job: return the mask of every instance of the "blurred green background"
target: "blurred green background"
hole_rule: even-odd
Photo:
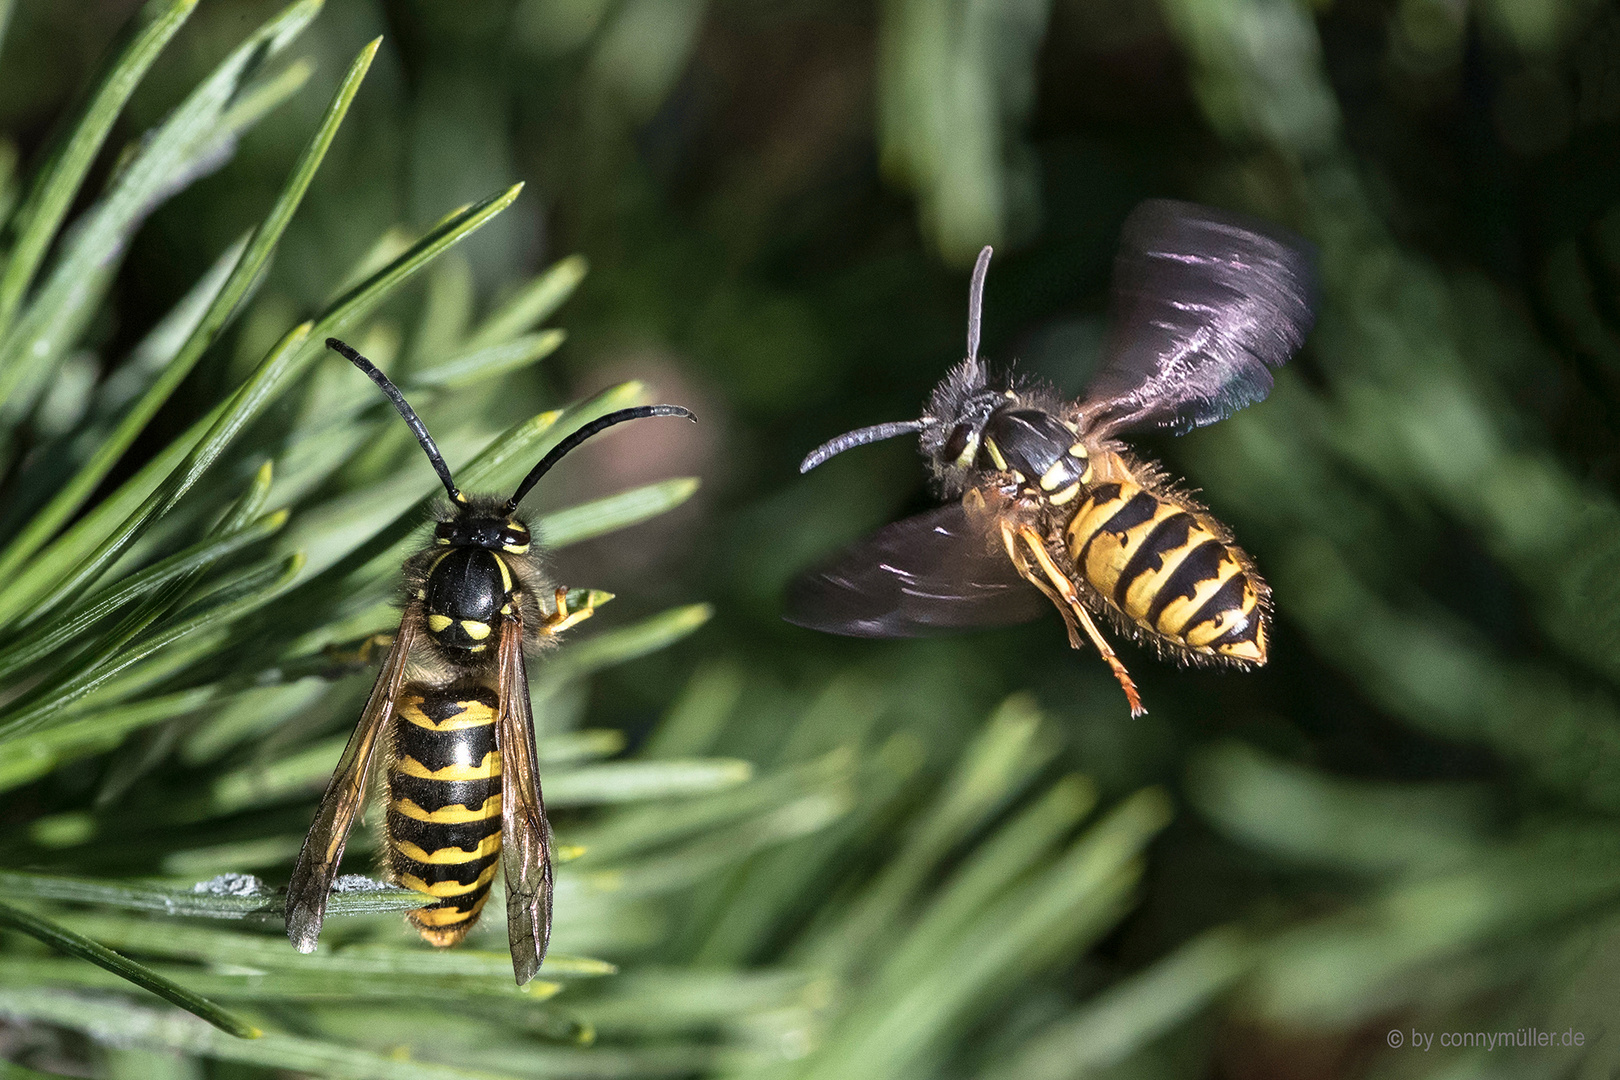
[[[292,512],[269,552],[311,560],[272,588],[226,557],[221,596],[268,588],[206,640],[181,621],[202,600],[178,591],[117,640],[182,627],[82,701],[76,688],[114,653],[6,660],[78,600],[22,596],[41,563],[3,561],[0,719],[2,900],[131,955],[267,1032],[239,1041],[21,933],[0,938],[0,1055],[28,1070],[113,1078],[265,1075],[873,1078],[1615,1076],[1620,1063],[1620,267],[1620,8],[1593,0],[465,0],[461,3],[335,1],[252,61],[287,91],[171,176],[85,266],[93,301],[49,337],[33,382],[3,382],[48,279],[155,127],[281,5],[201,0],[119,111],[0,355],[1,543],[94,516],[78,504],[41,526],[50,498],[125,410],[163,318],[276,200],[357,52],[381,34],[381,49],[256,290],[93,489],[102,506],[253,373],[300,319],[323,317],[412,386],[456,466],[543,408],[647,395],[694,408],[698,427],[646,420],[582,448],[529,501],[567,535],[557,577],[617,595],[535,679],[560,841],[583,849],[559,885],[556,977],[537,995],[511,990],[498,910],[467,950],[437,959],[414,947],[395,914],[335,916],[312,968],[279,938],[272,901],[189,900],[192,881],[231,871],[280,885],[369,678],[322,661],[321,647],[385,628],[389,567],[433,478],[400,424],[336,358],[302,346],[284,401],[257,414],[192,495],[90,579],[110,586],[195,542],[270,461],[276,478],[249,508]],[[1122,648],[1151,714],[1132,721],[1104,665],[1067,647],[1058,621],[922,642],[844,641],[781,623],[780,593],[795,573],[866,530],[929,504],[922,465],[904,439],[850,453],[801,479],[803,453],[853,426],[910,417],[963,345],[967,269],[982,243],[998,245],[986,293],[985,354],[1078,395],[1096,361],[1118,225],[1145,196],[1190,198],[1282,221],[1319,245],[1325,297],[1316,331],[1266,403],[1190,436],[1137,444],[1200,489],[1275,587],[1272,663],[1254,675],[1182,670]],[[27,221],[13,212],[142,6],[129,0],[0,1],[0,189],[11,261]],[[519,180],[525,190],[485,227],[351,319],[342,296],[439,224]],[[1450,1032],[1516,1033],[1512,1045],[1442,1047]],[[1581,1033],[1581,1046],[1523,1045],[1530,1030]],[[476,358],[478,381],[433,372],[448,358]]]

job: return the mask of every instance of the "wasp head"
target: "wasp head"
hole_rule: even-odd
[[[532,538],[529,528],[502,505],[491,499],[477,499],[456,504],[435,523],[434,545],[456,547],[476,547],[522,555],[530,550]]]
[[[989,384],[986,365],[975,357],[957,364],[932,393],[920,426],[920,445],[944,497],[956,497],[972,483],[974,472],[981,467],[981,452],[986,427],[996,409],[1008,404],[1007,390]]]

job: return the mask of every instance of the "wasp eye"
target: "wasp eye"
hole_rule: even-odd
[[[944,446],[943,455],[947,462],[955,463],[960,459],[967,447],[973,433],[970,425],[960,424],[953,429]]]
[[[517,546],[521,544],[525,541],[526,537],[522,534],[510,529],[502,531],[501,537],[501,541],[504,545],[513,546]]]

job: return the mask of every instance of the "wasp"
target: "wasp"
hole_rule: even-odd
[[[1304,241],[1256,220],[1170,199],[1140,203],[1124,224],[1112,280],[1109,332],[1101,364],[1080,401],[1068,402],[1049,384],[993,378],[978,355],[983,289],[992,248],[981,251],[970,285],[967,355],[934,390],[920,418],[863,428],[832,439],[803,459],[801,473],[852,447],[915,432],[943,506],[886,526],[796,582],[788,596],[789,622],[851,637],[906,637],[955,628],[1027,622],[1053,603],[1063,617],[1073,648],[1089,637],[1125,692],[1133,716],[1145,713],[1136,685],[1096,623],[1101,617],[1119,632],[1178,662],[1253,669],[1268,660],[1269,589],[1228,530],[1156,465],[1134,455],[1119,438],[1126,433],[1165,430],[1180,434],[1262,400],[1273,386],[1272,372],[1299,350],[1314,321],[1316,285],[1312,250]]]
[[[504,871],[510,946],[516,980],[522,986],[535,975],[547,951],[553,909],[552,833],[546,818],[537,768],[525,655],[555,645],[557,635],[592,614],[589,608],[569,610],[566,590],[547,581],[534,533],[517,512],[522,499],[557,462],[591,436],[625,421],[662,416],[696,417],[679,406],[657,405],[617,410],[580,427],[541,458],[509,499],[461,493],[428,430],[396,386],[371,362],[337,338],[325,342],[378,385],[411,429],[450,497],[434,524],[432,542],[404,563],[405,593],[401,623],[302,847],[288,888],[285,925],[291,942],[305,954],[315,949],[333,879],[376,761],[385,787],[385,863],[389,881],[425,894],[433,902],[407,915],[427,942],[440,947],[457,944],[473,926],[486,902],[498,864]]]

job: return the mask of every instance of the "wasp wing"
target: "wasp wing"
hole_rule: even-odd
[[[503,868],[506,885],[509,941],[517,985],[525,985],[535,976],[547,951],[551,926],[553,886],[552,839],[541,795],[521,623],[516,619],[504,620],[499,641],[499,694],[501,703],[496,733],[502,761],[502,790]]]
[[[299,951],[307,954],[315,949],[329,895],[355,816],[362,804],[378,738],[394,715],[395,703],[405,680],[407,661],[414,644],[421,613],[408,609],[381,669],[357,725],[334,772],[300,852],[288,888],[285,906],[285,921],[288,937]]]
[[[1047,608],[1045,599],[1020,577],[1007,556],[994,548],[982,529],[957,502],[890,524],[845,549],[829,564],[798,579],[788,591],[786,620],[804,627],[847,636],[883,638],[912,637],[968,627],[1006,625],[1033,620]]]
[[[1271,369],[1281,367],[1301,345],[1313,324],[1317,289],[1313,248],[1303,240],[1257,219],[1172,200],[1147,200],[1126,219],[1115,265],[1110,307],[1110,333],[1103,363],[1080,406],[1093,429],[1105,435],[1131,428],[1167,429],[1180,433],[1223,418],[1266,397],[1273,384]]]

